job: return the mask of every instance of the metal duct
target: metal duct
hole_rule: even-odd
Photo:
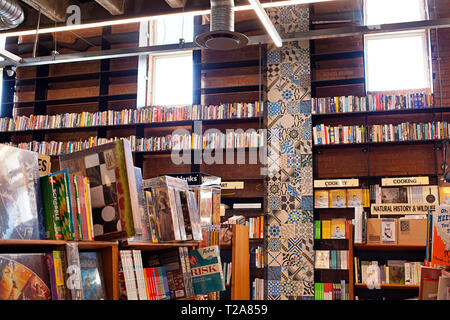
[[[204,48],[218,50],[230,50],[240,48],[244,46],[248,43],[248,38],[243,34],[234,31],[234,0],[211,0],[211,7],[210,32],[199,35],[196,39],[196,43]]]
[[[24,20],[24,14],[23,10],[16,0],[0,0],[0,30],[6,30],[15,28],[21,24]]]

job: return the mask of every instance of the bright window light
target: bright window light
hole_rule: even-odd
[[[188,105],[192,104],[193,96],[193,63],[192,52],[169,55],[154,56],[153,99],[153,105]]]
[[[431,87],[429,83],[427,54],[426,35],[424,31],[423,32],[401,33],[365,36],[366,64],[367,91],[372,92],[379,91],[418,89],[423,89]]]
[[[365,0],[365,25],[373,25],[414,21],[425,20],[425,9],[424,0]]]
[[[155,22],[156,28],[155,32],[156,36],[154,45],[158,45],[173,44],[179,43],[180,38],[182,38],[187,42],[193,42],[194,26],[194,19],[192,16],[188,17],[177,15],[169,17],[166,17],[162,19],[159,19]]]

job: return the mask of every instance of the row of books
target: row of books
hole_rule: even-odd
[[[344,270],[349,270],[349,250],[315,250],[315,269],[323,269]]]
[[[335,97],[313,98],[311,100],[313,114],[334,113],[363,112],[372,111],[400,110],[405,109],[432,108],[433,106],[433,95],[427,93],[411,92],[407,92],[402,94],[374,94],[360,97],[354,96],[341,96]]]
[[[345,280],[341,280],[340,283],[330,283],[314,282],[314,300],[349,300],[349,287]]]
[[[366,125],[342,126],[330,126],[322,124],[313,127],[313,136],[315,145],[344,144],[373,142],[376,143],[386,142],[407,141],[418,141],[440,139],[446,139],[450,137],[450,131],[446,121],[435,121],[437,122],[419,123],[413,123],[387,124],[364,126]]]
[[[225,285],[227,286],[231,285],[232,269],[232,262],[223,262],[222,267],[224,277],[225,281]]]
[[[255,278],[252,283],[252,290],[251,299],[254,300],[264,300],[265,282],[266,281],[262,278]]]
[[[355,263],[354,274],[355,272],[355,282],[370,285],[392,284],[413,285],[420,285],[420,271],[423,264],[422,262],[412,262],[401,260],[387,260],[387,265],[379,265],[379,261],[360,261],[358,257],[354,257]]]
[[[38,253],[28,253],[0,254],[0,290],[0,300],[102,300],[106,299],[101,257],[98,252],[90,251],[83,251],[79,252],[77,243],[66,243],[65,245],[48,252]]]
[[[46,234],[45,238],[52,240],[94,240],[94,225],[93,221],[90,188],[90,181],[87,177],[71,174],[68,169],[40,177],[40,181],[42,200],[44,211],[45,230]]]
[[[447,204],[450,197],[450,188],[446,187],[438,187],[437,185],[417,186],[391,187],[382,187],[378,184],[370,185],[369,189],[370,191],[372,202],[379,204],[382,203],[395,203],[422,204],[436,205],[440,203],[443,204]]]
[[[262,116],[264,108],[263,103],[256,102],[254,103],[237,103],[203,106],[199,105],[177,106],[158,106],[135,109],[125,109],[117,111],[113,110],[94,112],[70,113],[51,115],[14,116],[13,118],[0,118],[0,132],[48,129],[86,127],[109,126],[120,125],[154,123],[177,121],[206,120],[236,119],[241,118],[249,118]]]
[[[250,267],[255,268],[264,268],[265,266],[264,251],[264,247],[260,246],[255,246],[257,247],[250,247]]]
[[[330,190],[322,189],[318,189],[314,190],[314,208],[346,208],[362,206],[366,207],[370,207],[370,194],[369,189],[353,188],[345,189],[347,188],[342,188],[338,189],[328,189]]]
[[[225,284],[218,246],[208,247],[190,250],[186,247],[181,247],[155,252],[142,252],[138,250],[120,250],[119,277],[121,300],[163,300],[187,298],[225,290]]]
[[[260,216],[256,217],[251,217],[244,223],[248,226],[249,234],[249,238],[252,239],[263,239],[264,237],[264,216]]]
[[[352,224],[352,220],[347,219],[343,218],[334,218],[326,220],[315,220],[315,226],[314,239],[348,239],[350,234],[349,235],[350,229],[350,224]]]
[[[262,132],[251,131],[253,132],[235,132],[226,134],[218,133],[202,136],[194,134],[178,135],[169,135],[156,137],[140,138],[135,136],[123,137],[131,142],[132,152],[148,152],[178,150],[201,150],[199,149],[209,150],[243,148],[256,148],[265,146],[265,138]],[[80,151],[122,139],[118,137],[110,138],[100,138],[95,136],[84,140],[59,142],[55,141],[32,141],[15,144],[10,141],[9,145],[16,146],[23,149],[53,156]]]

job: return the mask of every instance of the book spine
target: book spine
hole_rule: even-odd
[[[73,242],[65,244],[66,252],[66,259],[67,263],[66,274],[67,278],[66,281],[66,285],[70,294],[71,300],[83,300],[82,281],[81,276],[80,261],[79,259],[78,244]]]

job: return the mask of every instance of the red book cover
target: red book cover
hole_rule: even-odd
[[[147,273],[147,277],[149,290],[149,300],[155,300],[155,297],[154,286],[151,272],[152,268],[145,268],[145,272]]]
[[[159,278],[160,276],[158,270],[158,268],[154,267],[156,268],[153,268],[154,277],[155,287],[156,285],[157,300],[162,300],[163,296],[162,290]]]

